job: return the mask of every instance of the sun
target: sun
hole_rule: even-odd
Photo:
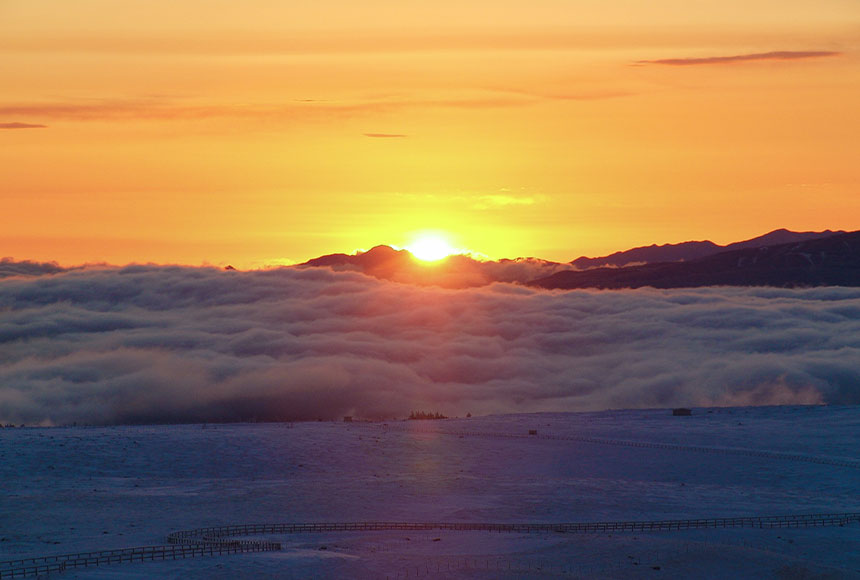
[[[430,262],[437,261],[457,252],[457,250],[450,245],[446,239],[439,235],[422,235],[405,248],[415,257],[422,261]]]

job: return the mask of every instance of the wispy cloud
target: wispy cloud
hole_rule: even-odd
[[[528,206],[533,205],[539,201],[537,197],[529,195],[519,195],[504,193],[483,195],[476,198],[472,206],[477,209],[485,209],[512,206]]]
[[[674,58],[651,60],[641,60],[634,63],[639,65],[654,64],[678,66],[724,64],[745,62],[775,60],[780,61],[801,60],[806,59],[841,56],[842,52],[828,51],[772,51],[774,52],[743,54],[739,55],[688,58]]]
[[[409,136],[405,134],[376,133],[364,133],[364,136],[374,138],[405,138]]]
[[[46,128],[48,125],[17,122],[7,122],[5,123],[0,123],[0,129],[29,129]]]
[[[528,105],[532,102],[523,98],[496,96],[477,96],[461,97],[453,96],[449,98],[425,99],[405,98],[399,99],[324,101],[311,99],[286,103],[254,103],[231,105],[188,104],[166,98],[150,99],[92,99],[20,104],[0,104],[0,116],[37,116],[45,118],[79,121],[101,121],[142,119],[151,120],[195,120],[219,118],[259,119],[268,122],[338,116],[352,116],[416,108],[482,109]],[[405,137],[408,135],[374,133],[366,133],[367,137]],[[33,128],[42,126],[33,125],[29,127],[9,126],[4,128]]]

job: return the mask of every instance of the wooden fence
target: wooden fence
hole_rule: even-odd
[[[442,530],[508,533],[606,533],[685,530],[709,528],[788,528],[838,526],[860,522],[860,512],[841,513],[670,520],[591,522],[577,523],[480,523],[458,522],[337,522],[248,524],[202,528],[172,532],[167,538],[169,544],[39,557],[0,562],[0,580],[33,576],[77,568],[114,564],[252,552],[281,550],[281,543],[265,540],[235,539],[235,536],[274,534],[341,532]]]
[[[126,563],[162,560],[172,560],[196,557],[276,550],[281,550],[281,545],[274,542],[214,542],[203,544],[176,544],[147,546],[119,549],[48,556],[0,562],[0,579],[21,578],[46,574],[63,572],[72,569]]]
[[[242,525],[205,528],[174,532],[168,536],[168,541],[177,543],[206,541],[236,535],[342,532],[381,531],[415,531],[432,530],[473,531],[517,533],[583,533],[665,531],[711,528],[785,528],[839,526],[860,521],[860,511],[831,514],[814,514],[671,520],[593,522],[587,523],[479,523],[457,522],[363,522],[293,523]]]

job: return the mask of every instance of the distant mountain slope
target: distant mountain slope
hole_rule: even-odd
[[[323,267],[329,267],[358,270],[382,278],[389,278],[398,271],[408,266],[412,256],[407,250],[397,250],[385,245],[378,245],[365,252],[361,252],[351,255],[341,253],[326,255],[308,261],[298,266]]]
[[[804,241],[760,247],[750,247],[728,251],[686,262],[663,262],[623,268],[599,268],[582,271],[567,270],[530,282],[534,286],[557,289],[592,288],[634,288],[648,286],[659,288],[675,288],[719,285],[742,286],[775,286],[784,287],[829,285],[860,286],[860,231],[810,239]],[[778,231],[768,235],[777,240],[783,234]]]
[[[752,239],[721,246],[709,241],[691,241],[675,244],[670,244],[645,246],[617,252],[607,256],[595,258],[580,257],[570,263],[579,270],[603,267],[622,267],[630,265],[663,262],[690,261],[725,251],[760,247],[778,244],[796,242],[831,236],[845,232],[841,231],[805,232],[794,232],[784,229],[779,229]]]
[[[481,286],[496,282],[524,283],[539,277],[543,277],[568,268],[568,265],[534,258],[505,259],[497,261],[478,261],[466,255],[453,255],[433,263],[418,261],[408,250],[397,250],[387,246],[377,246],[367,251],[351,255],[338,253],[322,256],[301,264],[296,267],[330,267],[337,270],[354,270],[377,278],[412,284],[433,285],[451,288],[463,288]]]

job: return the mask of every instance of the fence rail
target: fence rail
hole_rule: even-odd
[[[514,533],[590,533],[613,532],[664,531],[710,528],[777,528],[839,526],[860,521],[860,511],[831,514],[807,514],[795,515],[669,520],[588,522],[584,523],[479,523],[457,522],[341,522],[264,524],[215,527],[174,532],[168,536],[168,541],[177,543],[207,541],[207,539],[236,535],[310,533],[362,531],[411,531],[434,530],[503,532]]]
[[[33,576],[82,567],[251,552],[276,551],[281,549],[281,543],[265,540],[236,539],[235,536],[306,533],[378,531],[413,531],[430,530],[475,531],[506,533],[582,533],[666,531],[711,528],[787,528],[841,526],[860,521],[860,512],[839,513],[668,520],[588,522],[576,523],[491,523],[447,522],[337,522],[246,524],[210,527],[172,532],[167,537],[168,544],[20,559],[0,562],[0,580]]]
[[[275,542],[230,540],[218,542],[171,544],[68,554],[22,559],[0,562],[0,579],[21,578],[51,573],[57,573],[77,568],[126,563],[162,560],[172,560],[204,556],[209,556],[253,552],[281,550],[281,545]]]

